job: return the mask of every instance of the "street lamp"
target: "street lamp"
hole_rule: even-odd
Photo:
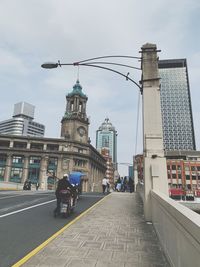
[[[105,65],[117,66],[129,68],[130,69],[141,70],[141,68],[136,67],[125,64],[120,63],[116,62],[100,61],[94,61],[101,59],[99,60],[110,58],[121,58],[136,59],[141,60],[141,58],[139,57],[127,56],[115,55],[113,56],[104,56],[87,59],[80,61],[79,61],[72,63],[60,63],[60,61],[56,62],[58,63],[53,62],[49,62],[45,63],[42,64],[41,67],[47,69],[51,69],[64,66],[82,66],[98,68],[110,71],[118,74],[126,78],[127,81],[131,81],[132,82],[139,88],[141,93],[142,93],[142,86],[138,83],[129,77],[129,72],[126,73],[128,74],[123,74],[123,73],[119,71],[109,67],[105,67]]]

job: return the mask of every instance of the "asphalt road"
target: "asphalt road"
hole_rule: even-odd
[[[6,267],[11,266],[22,258],[27,254],[46,240],[80,214],[101,199],[104,195],[96,193],[83,193],[72,215],[68,218],[53,218],[53,211],[56,205],[54,192],[31,191],[11,192],[0,191],[0,267]]]

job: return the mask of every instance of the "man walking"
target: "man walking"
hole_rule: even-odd
[[[102,187],[103,193],[104,195],[106,190],[107,184],[107,179],[105,176],[102,181]]]

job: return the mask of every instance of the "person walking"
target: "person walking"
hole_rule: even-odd
[[[119,193],[121,190],[121,178],[119,177],[116,183],[116,189]]]
[[[129,177],[129,183],[128,181],[130,192],[131,194],[134,190],[134,186],[133,181],[131,177]]]
[[[108,194],[110,191],[110,182],[109,178],[105,179],[107,180],[107,183],[106,190]]]
[[[105,176],[102,180],[102,187],[103,193],[104,195],[107,187],[107,179]]]

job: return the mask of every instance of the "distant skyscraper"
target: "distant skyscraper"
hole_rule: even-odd
[[[0,133],[3,134],[19,135],[26,136],[44,136],[45,128],[45,126],[37,122],[33,121],[34,117],[34,113],[35,107],[32,105],[25,102],[21,102],[14,105],[14,110],[13,117],[14,118],[3,121],[0,122]]]
[[[105,121],[104,121],[96,132],[96,149],[100,152],[102,148],[109,148],[109,152],[113,162],[115,170],[116,168],[117,170],[117,132],[115,129],[115,128],[109,120],[109,118],[106,118]]]
[[[186,59],[171,59],[169,60],[160,60],[158,64],[159,68],[159,72],[161,79],[161,106],[162,114],[163,130],[164,146],[165,150],[196,150],[192,110],[190,91]]]

